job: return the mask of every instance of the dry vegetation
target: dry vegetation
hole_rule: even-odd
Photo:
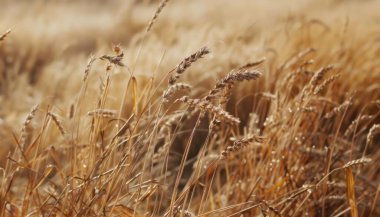
[[[116,1],[98,1],[4,1],[0,4],[0,216],[380,216],[380,64],[378,60],[380,54],[379,1],[286,1],[210,0],[148,2]]]

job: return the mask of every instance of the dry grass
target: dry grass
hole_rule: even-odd
[[[375,1],[297,1],[291,3],[241,0],[201,1],[127,1],[116,0],[108,3],[79,1],[47,2],[43,1],[27,2],[2,1],[0,9],[0,155],[0,216],[291,216],[380,216],[380,132],[380,66],[377,60],[380,54],[379,3]]]

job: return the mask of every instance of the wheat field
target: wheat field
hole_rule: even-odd
[[[0,217],[31,216],[267,216],[380,216],[380,25],[380,2],[375,0],[320,0],[267,1],[263,0],[197,0],[71,1],[19,1],[1,0],[0,5]]]

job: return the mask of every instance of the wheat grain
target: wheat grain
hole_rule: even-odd
[[[159,5],[153,16],[150,21],[146,29],[146,32],[149,32],[151,29],[153,25],[157,19],[159,15],[163,9],[166,5],[169,0],[162,0]]]
[[[353,103],[349,100],[348,100],[346,101],[340,105],[334,108],[333,109],[333,110],[327,113],[324,117],[324,118],[328,119],[333,117],[333,116],[343,112],[344,111]]]
[[[346,196],[342,195],[329,195],[331,196],[327,196],[325,199],[332,202],[335,201],[343,201],[347,199]]]
[[[368,121],[372,119],[375,116],[371,115],[362,115],[358,117],[353,121],[352,122],[348,127],[344,134],[345,137],[347,137],[353,133],[358,124],[364,121]]]
[[[196,217],[196,215],[192,212],[188,210],[183,210],[181,206],[176,206],[174,209],[174,213],[173,213],[174,215],[172,216],[177,216],[179,214],[180,216],[189,217]],[[166,216],[165,214],[164,216]]]
[[[316,72],[313,76],[310,81],[310,83],[312,86],[316,86],[323,78],[325,74],[333,69],[333,67],[334,66],[330,65],[329,66],[321,68],[321,69]]]
[[[180,212],[184,217],[196,217],[196,215],[192,212],[188,210],[184,210]]]
[[[22,150],[25,148],[26,142],[26,134],[27,128],[29,125],[31,121],[35,115],[37,110],[39,106],[38,104],[34,106],[27,116],[24,122],[23,126],[21,130],[21,134],[20,143]]]
[[[371,127],[367,136],[367,146],[370,146],[372,143],[374,138],[377,133],[380,133],[380,124],[376,124]]]
[[[319,85],[315,87],[317,88],[315,88],[313,93],[316,95],[318,94],[326,88],[327,86],[341,76],[339,75],[341,74],[338,74],[334,75],[330,77],[324,81]]]
[[[252,70],[242,70],[244,71],[233,72],[229,73],[226,77],[218,81],[213,89],[209,92],[208,96],[206,96],[205,100],[209,100],[212,98],[221,91],[224,90],[224,97],[226,98],[230,92],[230,89],[234,86],[235,82],[240,82],[246,80],[255,80],[259,78],[262,74],[258,71],[256,70],[250,71]]]
[[[238,72],[239,71],[245,70],[249,68],[256,67],[264,63],[266,59],[267,58],[262,58],[262,59],[252,62],[246,64],[238,68]]]
[[[199,109],[204,112],[208,112],[214,115],[220,120],[227,123],[232,124],[239,124],[240,120],[237,118],[231,115],[226,111],[219,107],[217,107],[212,104],[208,101],[203,99],[190,99],[189,97],[185,96],[179,99],[179,100],[183,102],[188,104],[189,106],[198,108]]]
[[[210,51],[208,47],[203,47],[197,51],[188,57],[187,57],[178,64],[175,70],[175,75],[171,75],[169,79],[169,84],[173,85],[177,80],[186,70],[186,69],[190,67],[192,63],[193,63],[200,59],[206,55],[210,53]]]
[[[116,110],[104,109],[97,109],[90,111],[86,114],[90,116],[103,117],[107,118],[111,117],[115,117],[117,113],[117,111]]]
[[[86,81],[91,70],[91,69],[93,62],[97,59],[93,56],[91,56],[86,66],[84,73],[83,79],[82,79],[84,83]]]
[[[126,66],[121,62],[123,59],[123,55],[124,57],[123,52],[122,54],[115,56],[104,55],[99,58],[102,60],[108,60],[109,62],[109,63],[120,66]]]
[[[221,153],[221,157],[226,158],[229,153],[234,152],[252,143],[263,143],[264,139],[265,138],[255,135],[251,135],[242,139],[236,140],[233,144],[226,147]]]
[[[58,115],[55,114],[51,112],[48,112],[48,114],[52,119],[55,124],[58,128],[62,136],[65,136],[66,135],[66,131],[63,126],[63,125],[58,116]]]
[[[285,68],[285,69],[293,67],[295,65],[301,60],[308,55],[317,51],[316,50],[315,48],[306,48],[308,49],[303,50],[289,60],[284,63],[281,67],[281,68]]]
[[[350,167],[356,166],[358,165],[367,164],[372,162],[372,159],[365,157],[362,158],[350,161],[343,166],[342,168],[344,169]]]
[[[171,97],[176,93],[181,90],[191,91],[191,85],[184,83],[176,83],[173,85],[171,85],[164,91],[163,96],[163,100],[164,102],[168,102]]]

